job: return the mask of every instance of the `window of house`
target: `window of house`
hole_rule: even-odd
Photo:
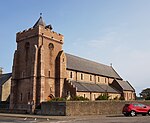
[[[70,78],[73,78],[73,74],[71,70],[70,74]]]
[[[100,78],[98,76],[98,82],[100,82]]]
[[[124,93],[124,97],[126,98],[126,93]]]
[[[90,81],[92,81],[92,75],[90,75]]]
[[[83,74],[81,72],[81,80],[83,80]]]
[[[85,99],[85,95],[84,93],[84,97]]]
[[[63,58],[62,62],[63,61],[64,64],[65,59]]]
[[[96,99],[96,95],[94,93],[94,99]]]

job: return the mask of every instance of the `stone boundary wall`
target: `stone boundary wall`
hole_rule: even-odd
[[[148,105],[150,105],[150,101],[113,101],[115,100],[111,101],[107,100],[109,101],[76,101],[58,102],[43,102],[41,106],[41,114],[44,115],[56,115],[60,116],[60,115],[64,116],[68,116],[87,115],[103,115],[118,114],[122,114],[122,109],[125,104],[130,103],[140,103]]]

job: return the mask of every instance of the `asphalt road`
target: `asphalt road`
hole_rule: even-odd
[[[0,116],[0,123],[150,123],[150,116],[141,116],[141,115],[134,117],[125,117],[122,115],[114,115],[106,116],[101,115],[97,116],[85,116],[69,117],[65,117],[65,116],[62,118],[58,116],[58,119],[57,117],[53,118],[52,116],[50,117],[45,117],[41,118],[43,117],[38,118],[32,117],[13,117],[9,116],[9,117],[4,116]]]

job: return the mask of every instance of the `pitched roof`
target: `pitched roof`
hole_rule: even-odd
[[[98,84],[86,82],[80,82],[74,81],[70,81],[71,84],[75,87],[76,87],[77,91],[80,92],[98,92],[103,93],[107,92],[112,93],[117,93],[119,92],[108,85],[102,84]]]
[[[105,65],[92,61],[82,58],[72,55],[65,53],[66,54],[67,62],[67,69],[75,70],[78,71],[90,73],[100,75],[114,78],[121,79],[122,79],[113,68],[114,67]]]
[[[41,16],[40,17],[33,27],[34,28],[40,25],[45,26],[47,25],[45,23]]]
[[[5,74],[0,74],[0,85],[3,85],[10,77],[11,79],[12,74],[13,73],[9,73]]]
[[[128,91],[136,91],[134,89],[128,81],[116,80],[115,80],[121,87],[123,90]]]

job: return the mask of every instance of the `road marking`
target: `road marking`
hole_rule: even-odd
[[[26,118],[23,119],[26,120],[27,120],[27,116]]]

